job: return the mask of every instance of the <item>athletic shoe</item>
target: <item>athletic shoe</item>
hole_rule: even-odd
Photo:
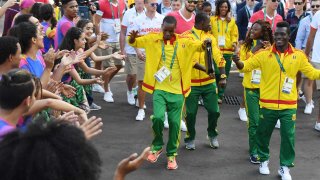
[[[305,98],[303,90],[302,92],[300,88],[298,92],[299,98],[299,100]]]
[[[219,98],[218,100],[218,104],[222,104],[222,99]]]
[[[245,121],[246,123],[247,119],[247,116],[245,108],[240,108],[238,111],[239,117],[241,121]]]
[[[290,173],[290,169],[286,166],[281,166],[278,171],[278,173],[281,177],[282,180],[292,180]]]
[[[82,104],[79,104],[79,108],[85,111],[87,115],[88,114],[89,114],[91,110],[88,104],[84,103],[80,103]]]
[[[136,117],[136,121],[143,121],[143,120],[145,117],[145,113],[144,109],[139,109],[138,113]]]
[[[135,101],[133,92],[131,91],[127,91],[127,100],[130,106],[131,105],[135,105]]]
[[[217,138],[218,137],[211,137],[207,136],[208,141],[209,139],[209,144],[212,148],[216,149],[219,148],[219,144]]]
[[[320,131],[320,123],[317,123],[316,121],[315,128],[314,126],[315,130]]]
[[[163,150],[161,149],[158,151],[153,151],[148,155],[147,160],[152,163],[155,163],[156,162],[158,158],[161,154]]]
[[[281,126],[280,121],[278,118],[276,125],[275,124],[275,128],[280,129]]]
[[[103,98],[106,102],[113,103],[114,101],[114,100],[111,93],[109,92],[111,91],[107,92],[104,94],[104,98]]]
[[[186,147],[186,149],[191,150],[195,150],[195,144],[194,140],[191,140],[185,143]]]
[[[267,160],[268,161],[261,162],[259,168],[259,170],[260,174],[267,175],[271,174],[270,173],[270,171],[268,165],[269,161]]]
[[[170,170],[174,170],[178,168],[178,166],[176,160],[174,156],[169,156],[171,157],[168,157],[167,169]]]
[[[140,108],[139,107],[139,102],[137,98],[136,103],[136,107]],[[146,109],[146,106],[145,103],[143,108]]]
[[[239,73],[239,77],[243,77],[242,78],[244,77],[244,73]]]
[[[187,128],[185,123],[182,119],[181,122],[180,130],[184,132],[187,132]]]
[[[101,108],[101,106],[96,105],[98,104],[92,103],[90,106],[90,110],[100,110]]]
[[[164,119],[165,119],[164,122],[164,128],[168,129],[169,128],[168,117],[167,112],[165,112]]]
[[[198,103],[198,105],[204,106],[204,103],[202,97],[200,97]]]
[[[254,164],[260,164],[260,161],[258,155],[250,155],[250,162]]]
[[[92,87],[92,91],[95,92],[101,93],[105,93],[105,91],[103,87],[101,85],[97,84],[93,84]]]
[[[314,105],[311,103],[313,102],[306,104],[306,106],[304,112],[305,114],[309,114],[309,116],[312,112]]]

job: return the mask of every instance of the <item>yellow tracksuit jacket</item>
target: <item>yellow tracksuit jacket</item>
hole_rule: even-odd
[[[244,88],[255,89],[259,88],[260,84],[255,84],[251,83],[252,75],[252,71],[250,72],[245,72],[244,75],[243,79],[242,84]],[[247,61],[253,54],[250,49],[247,51],[244,46],[243,44],[240,49],[240,60],[243,61]],[[241,69],[240,72],[242,72]]]
[[[223,55],[224,54],[233,54],[234,49],[233,48],[233,43],[237,43],[238,41],[238,28],[237,26],[234,18],[232,18],[230,22],[227,22],[225,19],[223,22],[219,16],[213,16],[211,17],[210,18],[210,22],[212,27],[212,31],[211,31],[213,35],[216,39],[217,45],[218,43],[218,36],[225,36],[225,46],[223,47],[219,47]]]
[[[244,63],[244,68],[241,70],[244,72],[250,72],[255,69],[260,68],[262,73],[260,87],[260,107],[266,108],[274,110],[279,110],[286,109],[297,108],[297,99],[296,78],[297,72],[300,71],[307,77],[312,80],[320,78],[320,70],[315,70],[312,66],[308,61],[308,59],[305,55],[304,52],[296,49],[289,44],[287,51],[281,55],[276,49],[274,45],[268,49],[259,51],[246,61],[242,63]],[[290,94],[283,93],[282,90],[284,83],[286,77],[292,78],[294,81]],[[274,53],[278,53],[281,62],[285,70],[285,73],[281,71],[279,64]]]
[[[143,90],[151,94],[153,93],[155,86],[156,80],[153,75],[160,69],[159,64],[161,59],[162,51],[161,43],[163,40],[163,33],[150,33],[146,35],[136,38],[135,42],[129,45],[138,48],[144,48],[146,53],[146,58],[144,80],[142,86]],[[181,71],[181,75],[182,79],[181,82],[182,90],[182,94],[186,97],[189,95],[191,88],[190,89],[191,83],[191,70],[195,64],[192,60],[192,57],[195,52],[199,52],[204,51],[201,41],[197,41],[192,38],[186,36],[175,34],[176,40],[174,43],[174,47],[178,42],[177,53],[177,58]]]
[[[215,37],[211,34],[197,29],[193,27],[192,30],[186,32],[182,35],[185,35],[192,38],[203,41],[209,37],[212,41],[212,53],[214,60],[218,66],[219,67],[225,67],[225,61],[216,43],[216,41]],[[191,81],[191,86],[201,86],[209,84],[215,82],[215,79],[213,79],[206,73],[197,69],[193,68],[192,70]],[[193,61],[198,63],[202,65],[205,65],[205,53],[203,52],[197,52],[193,55],[192,59]],[[194,33],[196,34],[194,36],[193,32]]]

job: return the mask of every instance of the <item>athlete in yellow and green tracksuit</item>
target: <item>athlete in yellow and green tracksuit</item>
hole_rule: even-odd
[[[259,92],[259,88],[261,77],[261,70],[259,69],[252,70],[254,71],[244,73],[244,77],[242,83],[242,84],[244,88],[244,100],[246,108],[246,110],[248,118],[247,124],[249,141],[249,149],[250,159],[252,163],[257,163],[258,161],[256,136],[256,132],[259,122],[259,113],[260,109],[259,104],[259,99],[260,95]],[[246,62],[253,54],[250,49],[245,49],[247,48],[243,45],[242,44],[240,51],[240,60]]]
[[[294,166],[295,152],[294,148],[295,142],[295,126],[297,103],[296,75],[299,70],[300,71],[312,80],[320,78],[320,70],[314,69],[308,60],[303,51],[298,50],[289,44],[288,47],[283,53],[279,52],[275,45],[265,50],[260,50],[244,62],[238,61],[238,59],[234,59],[237,66],[242,72],[250,72],[256,69],[261,68],[260,99],[259,103],[261,107],[259,125],[257,129],[257,144],[258,148],[257,152],[261,162],[269,161],[269,144],[272,132],[278,119],[280,119],[281,125],[280,133],[281,135],[280,162],[280,166],[290,167]],[[287,33],[285,29],[280,29],[281,33]],[[281,35],[275,35],[275,40],[277,43],[277,36]]]
[[[237,45],[238,39],[238,29],[234,18],[232,18],[229,22],[225,19],[224,19],[219,16],[211,16],[210,19],[211,28],[211,32],[215,38],[217,43],[226,62],[225,69],[225,71],[228,78],[230,70],[231,69],[232,59],[232,55],[234,51],[234,47]],[[219,99],[222,99],[224,94],[225,88],[219,87],[218,88]],[[216,71],[216,81],[219,82],[220,80],[221,74],[218,69],[215,65]]]
[[[185,139],[187,149],[195,149],[194,141],[196,133],[195,129],[196,117],[198,109],[198,100],[201,95],[205,107],[208,113],[208,126],[207,130],[209,138],[215,138],[218,134],[217,129],[217,123],[220,113],[218,103],[217,85],[215,79],[210,77],[206,72],[201,71],[197,69],[193,69],[191,77],[191,91],[190,95],[186,99],[186,122],[188,130]],[[210,21],[209,17],[205,14],[197,14],[196,19],[195,26],[189,31],[183,34],[189,36],[202,41],[208,38],[212,40],[212,53],[213,57],[221,72],[224,72],[225,61],[217,46],[216,41],[213,35],[208,32],[211,28],[210,29]],[[205,52],[198,52],[193,55],[192,60],[202,65],[206,65]],[[191,143],[193,145],[187,145]],[[209,27],[208,29],[205,28]]]
[[[165,24],[166,17],[162,29],[164,32],[160,33],[150,33],[144,36],[135,38],[135,42],[131,42],[129,37],[129,44],[134,47],[139,48],[144,48],[146,53],[146,62],[144,78],[142,86],[143,90],[153,95],[153,115],[151,119],[153,123],[152,128],[154,133],[154,137],[151,148],[152,153],[159,152],[156,157],[147,160],[152,162],[156,161],[162,150],[162,146],[164,145],[162,132],[164,127],[164,115],[166,110],[168,114],[169,130],[169,137],[166,149],[168,158],[169,159],[176,156],[180,137],[180,125],[182,114],[182,106],[183,108],[185,98],[190,94],[191,76],[191,71],[195,63],[191,60],[193,53],[204,51],[201,41],[195,41],[191,38],[176,34],[172,35],[170,40],[165,40],[164,38],[168,33],[164,34],[166,27],[171,25]],[[165,68],[171,72],[162,82],[157,75],[160,69]],[[168,169],[172,169],[171,168],[168,160]]]

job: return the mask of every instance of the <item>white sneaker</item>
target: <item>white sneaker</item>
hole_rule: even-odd
[[[166,111],[165,113],[164,120],[165,118],[164,123],[164,128],[168,129],[169,128],[168,117],[167,112]]]
[[[310,115],[311,114],[314,107],[314,106],[312,102],[311,102],[307,104],[306,105],[304,112],[305,114],[309,114]]]
[[[281,166],[278,171],[278,173],[281,177],[282,180],[292,180],[290,173],[290,169],[289,168],[285,166]]]
[[[314,126],[315,130],[320,131],[320,123],[317,123],[316,121],[315,128]]]
[[[145,113],[144,109],[139,109],[138,113],[136,117],[136,121],[143,121],[143,120],[145,117]]]
[[[181,122],[181,126],[180,127],[181,131],[186,132],[187,130],[187,128],[185,123],[182,119]]]
[[[105,91],[103,87],[101,85],[97,84],[93,84],[92,87],[92,91],[94,92],[105,93]]]
[[[278,118],[277,124],[276,122],[275,128],[280,129],[281,125],[280,124],[280,120]]]
[[[103,99],[107,102],[112,103],[114,102],[114,100],[111,93],[109,92],[105,92],[104,97]]]
[[[268,161],[261,162],[259,168],[259,170],[260,174],[267,175],[271,174],[270,173],[270,171],[268,165],[269,161],[267,160]]]
[[[239,77],[243,77],[242,78],[244,77],[244,73],[239,73]]]
[[[245,108],[240,108],[238,111],[239,117],[241,121],[247,121],[247,116]]]
[[[140,108],[139,107],[139,100],[137,98],[136,103],[136,107]],[[144,107],[142,108],[146,109],[147,108],[145,104],[144,103]]]
[[[135,100],[134,95],[132,91],[127,91],[127,100],[130,105],[135,105]]]

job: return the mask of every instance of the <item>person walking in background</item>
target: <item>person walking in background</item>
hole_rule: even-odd
[[[216,9],[215,16],[211,16],[211,25],[212,29],[211,31],[216,40],[216,42],[218,45],[223,56],[226,61],[225,69],[225,73],[220,73],[218,69],[216,64],[215,63],[215,68],[216,80],[218,83],[221,79],[228,78],[232,62],[231,58],[236,46],[237,46],[238,38],[238,28],[237,26],[234,18],[228,17],[228,14],[231,10],[231,6],[228,0],[218,0],[216,5]],[[225,87],[218,87],[218,101],[220,105],[221,103],[224,95]],[[227,19],[227,18],[231,20],[227,20]]]

